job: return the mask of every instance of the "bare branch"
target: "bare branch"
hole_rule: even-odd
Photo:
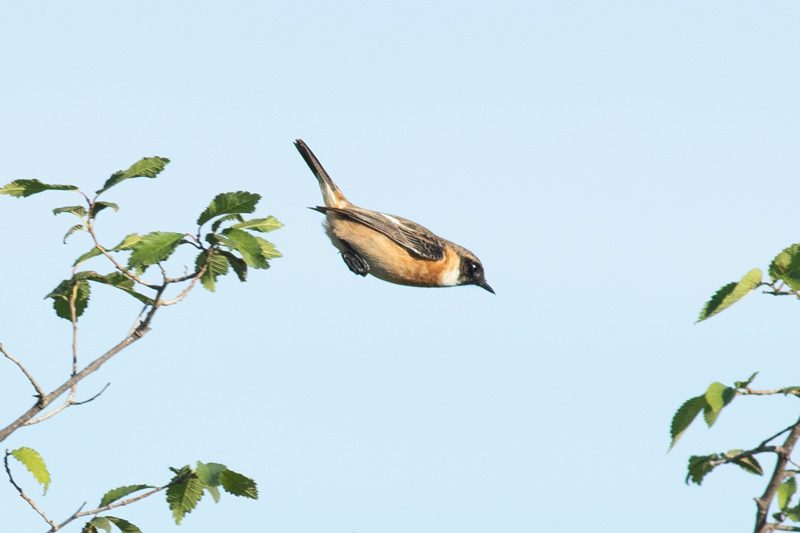
[[[0,342],[0,350],[4,355],[7,358],[16,364],[29,380],[33,386],[36,392],[35,396],[39,399],[40,403],[44,397],[44,392],[33,377],[21,363],[20,361],[10,355],[5,349]]]
[[[4,460],[4,466],[9,478],[10,483],[16,488],[20,495],[52,528],[54,532],[58,527],[53,521],[48,518],[44,512],[40,510],[36,504],[27,496],[19,485],[17,485],[11,473],[8,462],[8,458],[11,453],[7,448],[6,450]]]
[[[748,387],[736,391],[736,395],[775,395],[777,394],[792,395],[800,397],[800,390],[796,390],[795,387],[786,387],[778,389],[760,390],[753,390]]]

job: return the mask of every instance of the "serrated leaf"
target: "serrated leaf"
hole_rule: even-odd
[[[689,484],[690,481],[700,485],[704,477],[713,470],[714,466],[711,466],[710,461],[720,458],[716,453],[708,456],[692,456],[689,458],[688,471],[686,479],[686,484]]]
[[[61,213],[70,213],[83,219],[86,215],[86,209],[82,206],[66,206],[53,209],[53,214],[57,215]]]
[[[110,188],[127,179],[140,177],[155,178],[164,168],[169,163],[169,159],[155,156],[157,157],[145,157],[133,165],[128,170],[115,172],[106,182],[102,188],[96,191],[98,195],[104,192]]]
[[[95,218],[99,212],[107,208],[112,208],[116,213],[119,209],[119,206],[117,204],[110,202],[96,201],[93,205],[89,213],[89,218]]]
[[[51,479],[43,459],[37,451],[28,447],[21,447],[12,451],[11,455],[26,467],[26,468],[44,488],[44,495],[47,492]]]
[[[199,461],[197,463],[196,473],[201,482],[207,487],[217,487],[220,483],[219,477],[221,473],[227,469],[225,465],[217,463],[208,463],[206,464]]]
[[[25,197],[48,190],[68,190],[73,191],[78,190],[78,187],[71,185],[63,185],[45,184],[37,179],[20,179],[11,182],[0,189],[0,194],[5,194],[16,198]]]
[[[166,497],[169,507],[172,511],[176,524],[180,525],[181,521],[185,515],[193,510],[202,497],[203,493],[203,485],[196,476],[186,478],[183,483],[173,485],[167,488],[166,493]]]
[[[790,520],[796,522],[800,522],[800,505],[794,507],[783,510],[784,516]]]
[[[73,264],[73,268],[74,267],[92,258],[97,256],[102,255],[102,252],[96,247],[78,257]]]
[[[122,486],[107,492],[102,498],[98,506],[98,509],[104,507],[134,492],[148,488],[154,488],[150,485],[138,484],[136,485]]]
[[[131,247],[132,253],[128,261],[128,268],[143,272],[150,266],[165,260],[173,253],[186,234],[170,232],[153,232],[143,236],[135,243]]]
[[[704,396],[698,396],[688,400],[678,409],[673,417],[671,428],[671,434],[672,440],[670,446],[670,450],[675,444],[696,417],[699,412],[707,406],[707,402]]]
[[[228,259],[222,255],[219,251],[215,251],[211,257],[206,269],[200,279],[203,286],[212,293],[215,289],[215,284],[218,277],[227,274],[229,267]],[[199,270],[205,262],[209,251],[204,251],[199,253],[196,259],[196,270]]]
[[[243,475],[228,469],[219,474],[220,483],[225,491],[236,496],[241,496],[253,499],[258,499],[258,493],[255,481]]]
[[[779,507],[782,510],[786,509],[790,502],[791,498],[795,493],[797,488],[794,476],[790,477],[779,486],[777,492],[777,496]]]
[[[743,381],[735,381],[733,386],[737,389],[743,389],[748,387],[752,382],[755,378],[759,372],[755,371],[747,380]]]
[[[138,244],[142,239],[143,237],[135,233],[127,235],[117,246],[107,251],[126,251],[133,250],[134,246]]]
[[[754,456],[747,456],[731,461],[747,472],[757,475],[763,475],[763,471],[760,465]],[[744,450],[737,449],[728,451],[725,455],[729,458],[733,458]]]
[[[209,492],[214,500],[215,503],[218,503],[220,499],[220,492],[217,486],[205,486],[204,489]]]
[[[267,259],[271,259],[279,257],[282,257],[282,254],[276,250],[274,244],[260,237],[255,237],[259,244],[263,255]]]
[[[247,277],[247,266],[245,262],[240,258],[236,256],[230,252],[225,250],[219,250],[218,254],[219,253],[226,257],[228,260],[230,265],[234,271],[241,282],[245,282]]]
[[[234,214],[230,214],[223,217],[215,221],[212,225],[212,232],[217,232],[217,231],[221,224],[227,221],[236,220],[241,223],[244,219],[240,214],[236,213]]]
[[[738,301],[748,294],[760,284],[762,280],[762,272],[758,269],[754,269],[749,272],[738,282],[732,282],[722,287],[705,305],[697,321],[698,322],[702,321],[720,312]]]
[[[71,321],[72,319],[70,304],[73,292],[73,287],[77,287],[77,291],[75,301],[76,319],[82,315],[88,304],[90,293],[90,288],[88,282],[77,275],[70,279],[63,281],[49,294],[44,298],[52,298],[54,310],[58,316],[67,320]]]
[[[112,286],[119,289],[135,298],[146,305],[152,305],[154,300],[134,290],[134,281],[122,273],[117,271],[116,271],[104,276],[98,274],[94,277],[88,278],[94,281]]]
[[[111,532],[111,522],[105,517],[97,516],[89,522],[87,523],[97,528],[102,529],[109,533]]]
[[[708,388],[705,394],[705,398],[709,405],[715,412],[719,412],[722,408],[730,403],[735,396],[735,389],[728,387],[723,384],[718,382],[713,382]]]
[[[109,516],[108,520],[112,522],[119,528],[122,533],[141,533],[141,531],[138,527],[131,523],[123,519]]]
[[[268,268],[269,264],[262,250],[261,244],[258,238],[243,230],[229,228],[222,231],[221,239],[224,236],[228,242],[223,241],[226,245],[235,249],[240,253],[245,263],[249,266],[258,269]]]
[[[68,237],[77,231],[85,231],[83,224],[77,224],[69,229],[67,233],[65,235],[62,242],[65,244]]]
[[[269,232],[283,227],[283,224],[272,216],[265,218],[253,219],[236,224],[231,228],[263,232]]]
[[[260,195],[243,191],[223,193],[216,196],[209,206],[199,217],[197,221],[198,226],[201,226],[208,221],[218,216],[232,214],[252,213],[261,197]]]
[[[793,244],[785,249],[775,257],[768,269],[769,275],[772,281],[783,280],[792,290],[796,290],[800,289],[800,244]]]

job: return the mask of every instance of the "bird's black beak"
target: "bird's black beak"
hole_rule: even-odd
[[[491,287],[485,280],[481,280],[481,281],[475,284],[482,288],[493,294],[495,294],[495,292]]]

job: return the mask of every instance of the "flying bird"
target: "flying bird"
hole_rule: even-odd
[[[333,245],[339,250],[345,263],[352,272],[361,276],[369,274],[386,281],[397,284],[422,287],[443,287],[474,284],[494,294],[493,290],[486,281],[483,267],[479,259],[469,250],[436,235],[422,226],[404,218],[358,207],[348,201],[303,140],[297,138],[295,146],[319,182],[325,206],[311,207],[326,216],[324,228]]]

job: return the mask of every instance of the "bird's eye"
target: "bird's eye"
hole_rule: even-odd
[[[475,274],[481,271],[481,265],[475,262],[471,262],[470,265],[470,270],[472,274]]]

